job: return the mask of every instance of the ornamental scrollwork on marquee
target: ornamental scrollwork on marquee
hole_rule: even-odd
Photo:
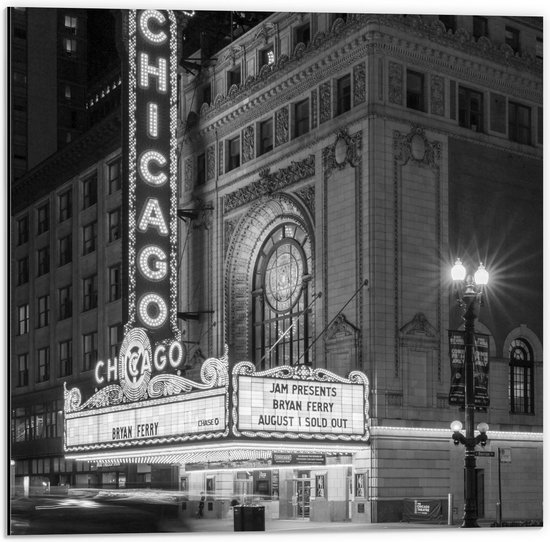
[[[99,390],[83,404],[81,392],[78,388],[68,389],[64,382],[64,407],[65,413],[77,412],[114,406],[128,403],[189,393],[196,390],[207,390],[217,388],[227,388],[229,383],[228,362],[228,350],[226,345],[223,356],[219,359],[212,357],[205,360],[202,364],[200,372],[201,382],[197,382],[181,376],[177,374],[163,373],[151,377],[151,370],[145,370],[141,378],[135,383],[131,383],[123,374],[120,379],[120,384],[111,384]],[[125,355],[123,342],[119,358],[119,367],[122,367],[123,359]],[[133,351],[131,359],[136,359],[140,356]],[[141,353],[147,352],[146,346]]]
[[[353,371],[345,378],[323,368],[314,368],[309,365],[301,364],[293,366],[280,366],[256,372],[256,366],[250,362],[245,361],[235,364],[232,373],[232,433],[238,437],[285,438],[295,439],[324,440],[369,441],[369,404],[368,400],[369,390],[369,384],[367,376],[359,371]],[[319,431],[314,433],[299,431],[273,431],[239,430],[239,380],[240,376],[253,377],[259,377],[280,379],[281,383],[292,381],[351,384],[363,386],[364,410],[362,414],[364,418],[363,434],[337,434]]]

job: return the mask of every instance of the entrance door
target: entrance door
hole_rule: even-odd
[[[484,474],[484,469],[475,469],[476,477],[476,493],[477,515],[478,518],[482,518],[485,516],[484,497],[485,493]]]
[[[310,518],[310,503],[311,481],[308,479],[300,479],[295,482],[296,492],[295,490],[296,500],[296,518]]]

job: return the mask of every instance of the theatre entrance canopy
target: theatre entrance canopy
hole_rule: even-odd
[[[136,328],[126,334],[117,361],[98,362],[95,371],[96,383],[105,384],[84,401],[79,388],[65,389],[64,398],[65,421],[64,434],[64,450],[67,458],[95,461],[99,464],[120,463],[183,463],[228,462],[246,460],[269,460],[278,452],[307,454],[348,455],[369,443],[368,402],[368,378],[362,373],[354,370],[345,378],[323,369],[304,365],[282,366],[258,372],[251,362],[239,362],[229,372],[227,351],[221,359],[209,358],[202,363],[199,382],[180,376],[180,347],[175,343],[158,345],[153,351],[144,331]]]

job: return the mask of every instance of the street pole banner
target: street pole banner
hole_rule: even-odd
[[[464,367],[465,353],[465,331],[450,330],[449,333],[449,351],[451,367],[451,384],[449,396],[449,404],[464,407],[465,399],[465,371]],[[488,335],[475,333],[474,372],[474,388],[475,406],[481,408],[486,408],[490,403],[488,392],[489,360],[489,340]]]

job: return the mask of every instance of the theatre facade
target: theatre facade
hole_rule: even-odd
[[[404,517],[458,522],[463,508],[464,449],[454,445],[450,422],[464,417],[459,404],[448,401],[452,377],[449,336],[461,331],[462,321],[451,295],[450,268],[458,256],[476,267],[482,260],[499,287],[490,286],[475,329],[485,338],[488,399],[474,417],[489,424],[488,444],[476,459],[478,518],[494,521],[497,501],[507,519],[542,519],[542,197],[542,61],[536,56],[543,26],[536,18],[488,17],[485,35],[478,36],[480,18],[327,13],[275,13],[210,57],[197,51],[200,65],[178,56],[178,20],[171,10],[124,11],[122,146],[122,332],[120,349],[105,353],[74,379],[57,378],[52,390],[63,400],[63,459],[92,467],[86,484],[115,490],[164,489],[177,494],[183,515],[195,515],[202,495],[206,498],[204,517],[225,518],[234,502],[264,504],[267,517],[360,522],[402,521]],[[518,30],[522,50],[510,54],[509,29]],[[511,290],[512,276],[522,276],[523,290]],[[501,298],[514,304],[513,314],[502,308]]]

